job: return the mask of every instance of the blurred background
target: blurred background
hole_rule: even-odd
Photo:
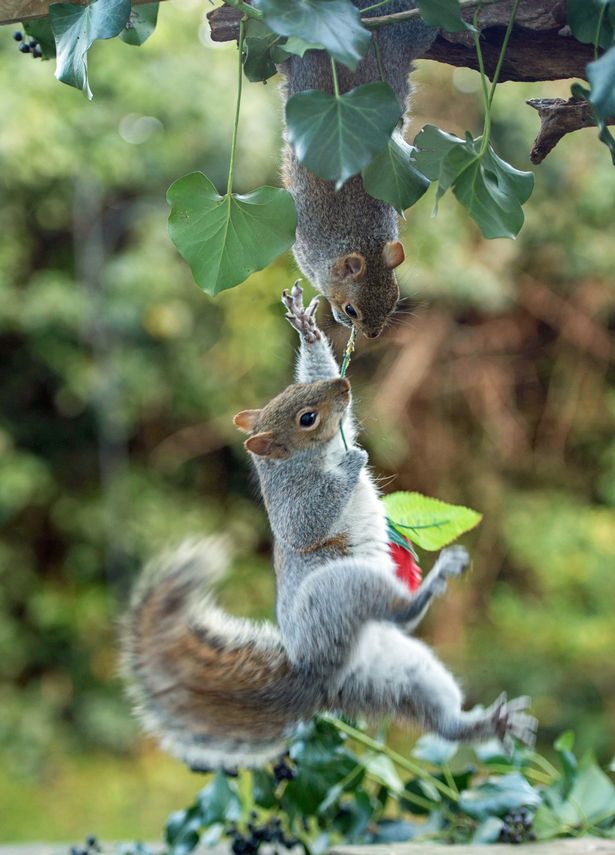
[[[225,182],[235,89],[236,48],[210,45],[199,0],[172,0],[161,4],[157,31],[142,49],[99,41],[89,55],[94,102],[54,80],[52,65],[19,53],[8,26],[0,31],[2,114],[0,130],[0,681],[0,833],[3,840],[76,840],[91,832],[108,839],[157,839],[167,814],[190,800],[203,782],[140,737],[117,678],[116,622],[140,564],[163,546],[187,535],[224,531],[234,546],[233,569],[221,592],[224,603],[238,614],[272,616],[273,591],[268,524],[251,485],[248,463],[231,415],[275,395],[290,379],[296,336],[284,321],[278,295],[297,275],[290,253],[243,285],[212,300],[200,292],[167,237],[165,188],[180,175],[201,168],[222,188]],[[615,170],[591,128],[565,139],[536,172],[536,191],[526,207],[527,222],[517,241],[485,241],[452,196],[444,199],[434,220],[432,191],[409,213],[403,230],[408,260],[400,270],[407,310],[377,343],[360,343],[350,371],[367,448],[384,490],[413,489],[483,511],[484,523],[464,539],[474,556],[473,571],[438,603],[421,632],[462,680],[470,703],[491,702],[500,689],[533,695],[543,750],[565,728],[575,729],[579,747],[593,749],[604,762],[613,755],[615,704],[615,372]],[[280,110],[276,83],[246,86],[240,128],[236,190],[278,182]],[[482,129],[478,75],[419,62],[412,137],[426,121],[458,133]],[[495,147],[504,158],[525,169],[538,118],[523,99],[568,94],[568,83],[500,86],[496,100]],[[330,329],[339,350],[345,333]],[[332,323],[323,305],[322,325]],[[395,734],[401,745],[413,734]]]

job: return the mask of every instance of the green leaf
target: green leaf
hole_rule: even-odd
[[[404,820],[396,819],[382,819],[379,824],[373,839],[373,843],[383,844],[398,843],[404,842],[413,838],[421,829],[415,825]]]
[[[43,59],[50,59],[56,56],[56,48],[55,41],[49,17],[33,21],[23,22],[23,28],[27,34],[38,41],[40,50],[41,50]]]
[[[438,766],[446,764],[454,757],[458,749],[458,743],[443,738],[433,734],[425,734],[419,738],[412,751],[412,755],[420,759]]]
[[[90,100],[92,95],[88,79],[87,52],[95,40],[112,38],[119,34],[127,22],[131,9],[130,0],[95,0],[85,7],[69,3],[52,3],[49,7],[49,17],[54,35],[57,50],[56,79],[82,90]]]
[[[519,772],[513,772],[500,777],[491,777],[484,783],[475,788],[461,793],[459,804],[459,809],[474,819],[482,821],[491,816],[502,816],[511,811],[523,807],[531,807],[538,806],[541,802],[540,795]]]
[[[385,508],[392,525],[403,534],[407,535],[418,546],[429,551],[435,551],[451,543],[464,533],[475,527],[482,520],[482,515],[475,511],[464,506],[454,505],[414,492],[402,492],[393,493],[383,498]]]
[[[138,46],[142,45],[154,31],[156,27],[159,3],[157,2],[138,5],[133,7],[128,20],[124,28],[119,35],[120,39],[129,45]]]
[[[564,773],[563,786],[563,792],[564,796],[568,795],[573,785],[576,778],[578,765],[576,757],[572,752],[575,740],[574,731],[568,730],[559,736],[554,743],[554,748],[558,753]]]
[[[360,13],[350,0],[255,0],[255,6],[263,12],[265,22],[275,32],[283,36],[295,36],[312,45],[316,45],[324,49],[334,58],[352,70],[356,69],[358,62],[366,55],[372,35],[361,23]]]
[[[210,180],[203,173],[195,172],[178,179],[168,190],[167,199],[172,208],[169,218],[169,235],[178,250],[191,267],[195,281],[208,294],[213,295],[239,284],[255,271],[262,269],[293,244],[296,225],[296,213],[292,196],[285,190],[269,187],[261,187],[245,195],[219,195]]]
[[[505,237],[513,238],[517,235],[524,221],[522,206],[531,194],[534,182],[533,173],[517,170],[500,158],[490,145],[481,155],[481,139],[473,140],[469,134],[463,140],[428,124],[416,137],[415,144],[418,150],[415,156],[415,162],[423,174],[433,181],[438,180],[437,201],[451,186],[456,197],[467,209],[480,228],[483,235],[488,238]]]
[[[501,832],[504,824],[502,819],[498,817],[490,816],[480,823],[473,835],[471,841],[472,844],[485,844],[494,843],[498,841]]]
[[[361,761],[369,775],[375,778],[387,787],[391,792],[399,793],[403,792],[404,786],[391,759],[383,754],[367,752],[361,756]]]
[[[423,20],[431,26],[438,27],[450,32],[456,32],[464,30],[472,30],[475,28],[462,19],[459,0],[418,0],[418,4]]]
[[[321,45],[306,41],[298,36],[291,36],[285,41],[283,48],[286,53],[296,55],[302,58],[307,50],[321,49]]]
[[[271,54],[272,48],[276,46],[280,40],[280,36],[274,32],[260,20],[249,18],[245,25],[245,38],[244,42],[245,50],[243,65],[244,73],[250,82],[263,82],[276,74],[277,69]]]
[[[565,828],[553,810],[547,804],[543,803],[538,808],[534,816],[532,824],[532,830],[538,840],[542,840],[551,839],[564,833]]]
[[[591,91],[589,99],[593,106],[597,115],[602,119],[615,118],[615,46],[613,46],[598,59],[588,64],[586,68],[588,81],[591,85]]]
[[[614,36],[613,23],[615,16],[615,5],[611,4],[607,14],[603,14],[603,10],[608,1],[602,0],[567,0],[566,5],[567,21],[575,38],[584,43],[595,44],[598,26],[602,17],[602,22],[598,42],[598,46],[606,49],[612,44]]]
[[[252,775],[253,799],[255,804],[268,809],[272,808],[277,802],[275,793],[276,785],[275,781],[272,775],[263,769],[252,769]]]
[[[400,132],[394,131],[385,149],[373,159],[371,163],[362,172],[363,185],[367,193],[373,197],[389,203],[401,214],[418,201],[430,185],[429,181],[416,167],[413,161],[414,148],[406,143]]]
[[[286,106],[286,119],[289,139],[301,163],[321,178],[335,181],[338,189],[349,178],[368,166],[374,156],[387,146],[390,136],[401,115],[401,109],[393,90],[385,83],[377,82],[360,86],[340,96],[331,95],[315,90],[300,92],[289,99]]]
[[[566,803],[566,809],[558,811],[559,818],[573,825],[589,825],[594,821],[610,815],[615,815],[615,787],[609,778],[597,765],[595,761],[587,759],[579,771]]]
[[[242,804],[236,786],[229,781],[223,772],[217,771],[211,783],[200,792],[198,798],[198,803],[202,812],[202,824],[206,826],[219,822],[234,821],[240,818],[242,813]]]
[[[486,238],[516,237],[524,221],[522,206],[532,193],[534,182],[533,173],[517,170],[498,156],[490,145],[484,155],[470,164],[463,158],[459,160],[460,170],[453,182],[453,191],[457,199],[466,207]],[[448,154],[447,159],[453,159],[456,154],[456,149]]]

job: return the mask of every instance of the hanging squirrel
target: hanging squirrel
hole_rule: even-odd
[[[368,337],[377,337],[395,311],[400,294],[394,270],[404,261],[404,249],[399,239],[397,214],[392,206],[367,195],[360,175],[352,177],[336,192],[334,182],[321,179],[300,164],[291,146],[286,142],[283,155],[283,176],[285,185],[294,198],[298,218],[294,254],[300,270],[328,300],[336,321],[347,326],[354,325]],[[414,60],[428,49],[438,31],[415,19],[379,29],[373,36],[368,53],[353,73],[343,65],[337,64],[339,84],[342,93],[360,85],[380,80],[381,76],[376,54],[377,37],[384,81],[390,85],[405,112],[410,90],[408,78]],[[300,91],[313,89],[334,93],[330,57],[325,51],[306,51],[303,58],[292,56],[279,67],[285,79],[283,91],[286,100]],[[386,14],[413,9],[417,4],[408,0],[387,3]],[[371,0],[353,0],[360,9],[371,5]]]
[[[318,297],[304,310],[299,284],[284,298],[288,319],[301,336],[295,382],[261,409],[240,412],[234,419],[237,428],[250,434],[244,443],[255,465],[274,538],[278,626],[234,618],[217,607],[210,591],[224,564],[220,544],[214,540],[184,546],[145,571],[136,589],[123,629],[123,667],[146,730],[160,738],[163,747],[195,769],[260,765],[285,751],[285,740],[298,722],[326,709],[346,714],[412,720],[447,739],[475,741],[515,736],[531,745],[537,721],[525,712],[530,699],[500,697],[490,708],[462,711],[462,694],[456,682],[425,644],[408,636],[424,616],[434,596],[444,593],[449,578],[460,576],[469,564],[464,547],[445,548],[414,595],[397,579],[388,546],[386,513],[367,467],[367,452],[356,446],[349,380],[342,378],[328,342],[314,321]],[[340,437],[340,423],[346,436],[347,450]]]

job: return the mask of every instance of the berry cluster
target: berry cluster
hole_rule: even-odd
[[[289,755],[284,755],[273,767],[273,773],[276,784],[278,784],[283,781],[289,781],[294,779],[296,775],[295,770],[289,765],[287,757]]]
[[[41,58],[43,55],[38,42],[36,39],[32,38],[28,41],[25,40],[25,34],[21,31],[15,31],[13,34],[13,39],[19,43],[19,51],[25,54],[30,53],[33,58]]]
[[[499,841],[505,843],[520,844],[524,842],[532,841],[536,839],[535,835],[531,830],[533,816],[527,808],[521,808],[507,814],[503,819],[503,826],[500,834]]]
[[[262,844],[269,844],[274,847],[274,853],[278,851],[276,846],[281,846],[288,850],[300,845],[299,839],[291,836],[286,836],[281,826],[281,820],[277,818],[272,818],[260,825],[255,822],[257,815],[253,810],[250,816],[250,821],[246,827],[246,831],[242,832],[234,822],[227,827],[226,833],[232,840],[231,849],[234,855],[256,855],[259,851]]]
[[[85,845],[81,846],[74,846],[70,847],[70,855],[98,855],[102,850],[96,836],[90,834],[85,840]]]

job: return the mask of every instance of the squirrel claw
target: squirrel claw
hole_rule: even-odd
[[[284,290],[282,296],[282,302],[287,311],[285,317],[297,332],[301,335],[305,342],[311,344],[320,339],[321,334],[316,324],[315,315],[319,302],[319,297],[314,297],[306,309],[303,304],[303,290],[300,284],[301,280],[297,280],[290,291]]]
[[[513,736],[531,749],[535,743],[538,724],[537,719],[526,712],[531,703],[531,699],[527,696],[522,696],[508,701],[506,693],[502,693],[495,702],[490,709],[495,731],[506,747],[512,748]]]

